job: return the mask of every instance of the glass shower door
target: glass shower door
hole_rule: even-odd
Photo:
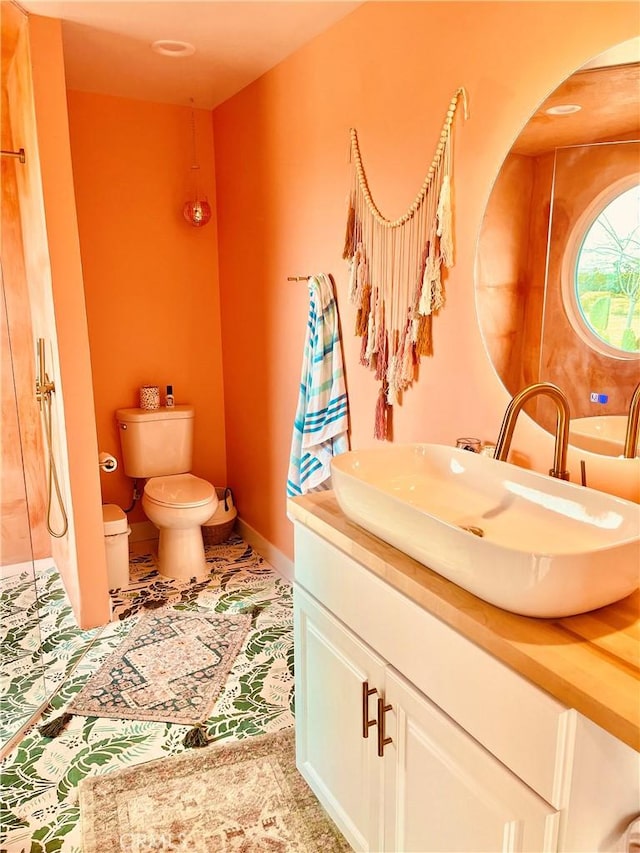
[[[15,377],[4,285],[2,280],[1,327],[1,403],[2,429],[0,513],[1,526],[0,535],[0,756],[4,753],[46,699],[45,676],[42,657],[38,594],[24,471],[24,461],[17,400]]]

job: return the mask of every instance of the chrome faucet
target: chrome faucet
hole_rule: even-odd
[[[494,458],[501,461],[507,461],[513,433],[518,415],[526,403],[535,396],[542,395],[548,396],[554,403],[557,411],[556,428],[553,468],[549,472],[550,476],[565,480],[569,480],[569,473],[566,469],[566,464],[569,430],[570,413],[568,401],[564,393],[556,385],[546,382],[534,384],[525,388],[513,397],[506,410],[496,444]]]
[[[636,457],[639,431],[640,413],[640,382],[636,387],[631,398],[629,409],[623,456],[626,458],[631,458]]]

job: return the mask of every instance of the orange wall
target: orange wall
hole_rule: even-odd
[[[471,118],[465,123],[460,109],[455,121],[455,188],[456,263],[447,280],[447,305],[434,324],[434,358],[422,360],[419,380],[394,413],[395,441],[453,442],[458,435],[474,434],[485,440],[496,437],[508,397],[486,355],[475,314],[474,259],[478,231],[493,181],[516,135],[544,97],[581,64],[608,47],[638,35],[637,4],[613,2],[421,3],[375,2],[363,6],[214,111],[228,468],[242,518],[287,555],[292,553],[292,529],[286,517],[285,485],[308,305],[306,285],[287,282],[287,276],[325,271],[335,276],[342,323],[354,447],[371,444],[377,386],[371,373],[357,363],[360,341],[353,336],[354,309],[346,299],[347,273],[342,254],[350,176],[347,157],[350,126],[356,127],[372,193],[381,211],[393,218],[409,206],[431,161],[449,100],[459,85],[467,87]],[[549,467],[551,437],[526,421],[517,428],[513,444],[539,471]]]
[[[42,336],[47,339],[50,375],[56,382],[54,401],[54,447],[70,518],[69,534],[63,538],[53,540],[53,553],[81,628],[108,622],[110,612],[97,465],[97,447],[93,408],[90,361],[70,157],[61,27],[58,20],[29,16],[29,46],[37,136],[29,137],[25,145],[34,176],[41,180],[41,213],[34,196],[31,218],[23,226],[25,252],[38,267],[38,275],[31,274],[30,287],[40,291],[36,299],[32,292],[31,305],[35,337]]]
[[[215,216],[205,228],[194,228],[183,219],[182,209],[192,186],[191,108],[69,91],[68,96],[71,146],[88,322],[99,450],[114,454],[121,462],[121,450],[114,415],[116,408],[139,406],[139,386],[146,384],[166,385],[173,384],[176,402],[196,405],[194,472],[217,485],[226,484],[225,434]],[[201,169],[200,183],[215,211],[212,120],[208,111],[196,110],[197,146]],[[115,473],[100,475],[103,502],[129,507],[133,484],[120,465]],[[145,519],[139,504],[130,515],[131,522]]]

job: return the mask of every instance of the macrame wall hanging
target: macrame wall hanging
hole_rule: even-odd
[[[356,130],[351,128],[351,161],[353,165],[353,184],[350,196],[346,238],[343,256],[350,264],[349,300],[357,305],[356,334],[362,337],[360,363],[374,370],[376,378],[381,384],[376,406],[374,438],[392,440],[391,408],[414,380],[421,355],[432,355],[432,317],[443,306],[442,266],[451,267],[453,263],[453,246],[451,196],[451,129],[459,97],[463,98],[465,119],[468,115],[465,89],[459,88],[451,100],[435,154],[424,181],[415,199],[405,214],[394,220],[386,219],[379,211],[370,192],[361,157]]]

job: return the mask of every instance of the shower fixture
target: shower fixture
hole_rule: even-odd
[[[36,398],[39,404],[47,444],[48,460],[47,516],[46,521],[48,533],[55,538],[63,538],[68,530],[68,518],[61,492],[53,450],[52,429],[52,404],[51,395],[55,390],[55,383],[50,380],[46,371],[45,354],[45,338],[38,338],[38,375],[36,379]],[[51,518],[53,506],[53,498],[54,490],[62,521],[62,526],[60,530],[54,530]]]
[[[36,398],[42,411],[43,402],[49,401],[51,392],[55,391],[55,383],[50,380],[46,372],[45,361],[45,343],[44,338],[38,338],[38,376],[36,379]]]
[[[21,148],[17,150],[13,150],[1,149],[0,154],[3,156],[7,156],[17,158],[22,165],[26,162],[26,158],[25,149],[21,147]]]

